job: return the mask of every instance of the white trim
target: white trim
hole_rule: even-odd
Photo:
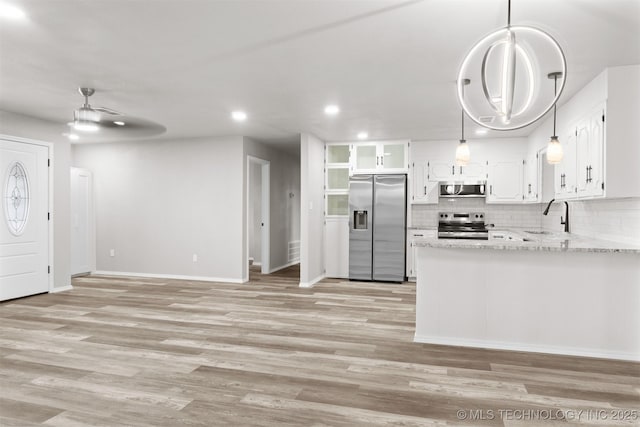
[[[215,282],[230,283],[243,283],[244,279],[226,278],[222,278],[203,276],[176,275],[170,274],[139,273],[135,272],[126,272],[108,271],[99,270],[91,272],[91,275],[120,276],[155,278],[166,279],[186,280],[199,281]]]
[[[249,209],[251,193],[250,188],[250,167],[253,162],[261,165],[261,205],[262,223],[264,224],[261,228],[261,262],[253,264],[261,266],[261,274],[269,274],[270,254],[270,161],[246,154],[245,172],[244,175],[246,196],[243,210],[245,235],[243,245],[243,257],[247,256],[243,262],[243,275],[248,278],[249,272]],[[247,278],[243,283],[249,280]]]
[[[324,273],[320,275],[308,282],[301,282],[299,283],[299,287],[304,288],[310,288],[314,287],[315,284],[322,280],[326,277]]]
[[[262,263],[260,262],[254,262],[250,265],[255,266],[262,266]]]
[[[273,273],[277,271],[281,270],[294,265],[299,264],[299,260],[296,260],[274,268],[269,271],[269,274]]]
[[[72,285],[68,285],[63,287],[57,288],[53,288],[53,289],[48,292],[50,293],[56,293],[69,291],[74,289]]]
[[[418,335],[414,335],[414,342],[420,343],[480,348],[502,350],[563,355],[610,359],[640,362],[640,354],[610,351],[603,351],[598,349],[594,349],[573,347],[563,347],[501,342],[502,341],[477,340],[462,338],[449,338]]]
[[[49,292],[53,292],[55,288],[54,283],[55,272],[54,245],[54,224],[55,220],[54,207],[54,168],[55,166],[53,144],[48,142],[3,134],[0,134],[0,139],[16,142],[47,147],[48,169],[48,200],[47,207],[49,215],[48,226],[48,265],[50,269],[48,277]]]

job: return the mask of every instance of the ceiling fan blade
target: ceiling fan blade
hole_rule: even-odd
[[[104,113],[112,115],[115,115],[122,116],[123,114],[115,110],[104,107],[92,107],[93,110]]]

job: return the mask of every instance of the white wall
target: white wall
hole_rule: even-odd
[[[54,288],[64,288],[70,286],[70,179],[69,171],[70,165],[70,144],[66,137],[61,136],[61,132],[65,130],[64,124],[42,120],[0,110],[0,134],[3,134],[53,143],[52,163],[53,183],[53,210],[52,214],[53,228],[53,245],[54,249],[53,260]],[[51,135],[57,135],[53,139]]]
[[[607,197],[640,197],[640,169],[638,165],[640,158],[640,64],[630,66],[608,68],[608,93],[606,119],[605,125],[606,131],[606,145],[607,149],[606,158],[606,191]],[[612,173],[614,169],[625,173]]]
[[[242,210],[243,206],[243,142],[241,137],[221,137],[178,140],[138,141],[73,146],[73,165],[92,171],[94,180],[94,194],[96,218],[97,270],[104,271],[175,276],[187,276],[220,281],[241,281],[243,274],[242,248],[243,236]],[[115,257],[110,256],[110,249],[115,249]],[[194,253],[199,259],[193,263]]]
[[[249,205],[248,209],[249,221],[249,227],[248,231],[249,237],[249,256],[253,261],[254,265],[261,263],[262,235],[261,225],[262,221],[261,206],[262,199],[261,195],[262,191],[262,165],[258,163],[252,162],[249,167]]]
[[[492,160],[493,161],[506,160],[525,159],[528,148],[528,142],[527,138],[505,138],[475,139],[471,138],[466,140],[470,150],[472,162]],[[410,160],[419,159],[449,160],[455,163],[455,151],[459,141],[457,140],[418,140],[416,141],[411,141],[410,152]]]
[[[301,229],[300,262],[300,286],[304,287],[311,286],[324,277],[324,160],[324,142],[311,134],[301,134]]]
[[[269,264],[271,273],[288,265],[288,248],[289,242],[300,240],[300,159],[287,152],[279,150],[245,137],[244,142],[244,164],[246,169],[246,156],[253,156],[270,162],[270,260]],[[244,200],[246,200],[246,179],[243,185]],[[245,180],[248,174],[244,173]],[[293,193],[293,197],[288,196]],[[248,250],[243,253],[248,254]],[[244,259],[248,259],[248,255]]]

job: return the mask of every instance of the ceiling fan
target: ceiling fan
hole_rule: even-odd
[[[119,126],[123,126],[127,123],[121,120],[105,120],[104,114],[115,116],[123,116],[123,114],[111,109],[103,107],[92,107],[87,100],[95,93],[95,88],[85,88],[83,87],[79,89],[80,94],[84,96],[85,100],[84,104],[78,109],[74,111],[74,120],[68,124],[75,130],[81,132],[96,132],[102,127],[112,125]]]
[[[110,108],[102,107],[94,107],[89,104],[89,99],[95,92],[95,88],[79,87],[79,92],[84,98],[84,104],[79,108],[74,110],[73,121],[68,123],[72,131],[76,131],[81,134],[83,140],[98,142],[102,141],[126,138],[145,137],[163,133],[167,130],[164,126],[148,120],[126,115]],[[80,136],[74,133],[65,134],[72,140],[80,139]]]

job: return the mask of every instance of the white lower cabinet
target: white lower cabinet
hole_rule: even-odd
[[[348,278],[349,274],[349,221],[348,217],[341,217],[337,218],[326,218],[325,223],[325,273],[326,277],[337,278]]]
[[[508,160],[502,161],[488,162],[488,171],[487,182],[488,190],[486,198],[486,203],[520,203],[524,201],[523,188],[523,174],[524,160]]]
[[[416,256],[417,248],[414,243],[417,239],[431,238],[433,239],[437,238],[437,231],[434,229],[412,229],[408,231],[407,239],[406,270],[407,277],[414,282],[417,274]]]

